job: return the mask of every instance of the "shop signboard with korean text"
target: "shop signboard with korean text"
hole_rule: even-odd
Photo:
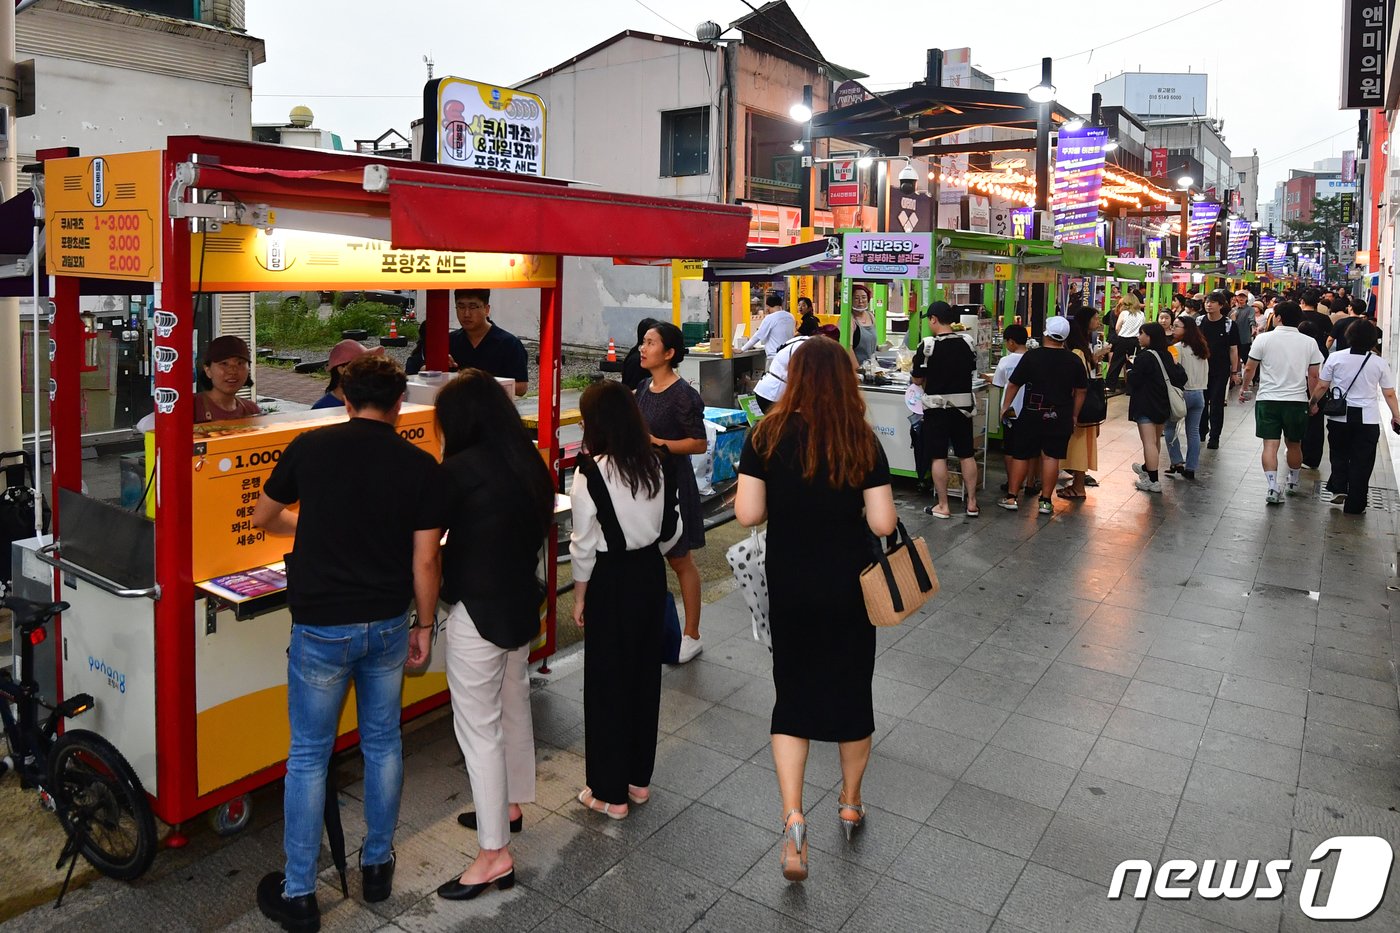
[[[848,233],[843,236],[843,275],[849,278],[880,280],[905,279],[932,280],[933,234],[926,232],[910,233]]]
[[[1221,206],[1218,202],[1208,201],[1198,201],[1190,203],[1188,220],[1189,224],[1189,244],[1191,248],[1208,243],[1212,231],[1220,215]]]
[[[1344,0],[1342,62],[1339,109],[1361,109],[1382,108],[1385,103],[1385,82],[1387,39],[1394,6],[1393,0]]]
[[[45,162],[46,189],[44,202],[47,267],[48,274],[148,282],[161,279],[162,153],[158,150],[91,157],[58,159]]]
[[[546,106],[542,98],[531,93],[454,77],[429,80],[424,89],[424,111],[423,160],[448,165],[532,176],[544,176],[546,161]]]
[[[1052,205],[1054,212],[1054,236],[1061,243],[1092,245],[1097,243],[1100,188],[1103,176],[1108,129],[1104,127],[1085,126],[1075,130],[1060,130],[1056,152]]]
[[[557,257],[513,254],[444,252],[425,250],[395,250],[386,241],[340,235],[276,228],[268,232],[240,225],[226,225],[217,233],[193,234],[191,250],[191,282],[199,291],[306,290],[364,288],[410,289],[550,287],[556,283]]]
[[[344,412],[334,412],[325,418],[281,423],[275,421],[211,423],[196,426],[192,463],[191,510],[200,519],[193,523],[193,577],[197,582],[238,573],[282,561],[292,545],[290,538],[273,536],[252,525],[252,515],[265,483],[289,442],[299,435],[314,428],[344,421]],[[406,404],[396,425],[400,436],[436,457],[440,451],[432,407]]]
[[[1231,218],[1229,222],[1229,240],[1227,261],[1232,264],[1243,263],[1246,257],[1249,243],[1251,226],[1250,221],[1244,218]]]
[[[832,152],[831,157],[834,161],[829,164],[828,204],[832,207],[844,207],[859,205],[859,184],[857,159],[860,153],[853,151]]]
[[[1261,234],[1258,239],[1258,263],[1256,271],[1268,271],[1272,264],[1276,239],[1273,235]]]

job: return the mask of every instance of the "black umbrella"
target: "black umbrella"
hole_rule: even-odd
[[[334,768],[334,755],[328,763],[325,793],[324,820],[330,850],[334,864],[339,873],[343,896],[348,899],[347,864],[344,832],[342,825]]]

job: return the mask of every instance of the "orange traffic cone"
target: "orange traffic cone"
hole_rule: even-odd
[[[610,338],[608,344],[606,360],[610,362],[617,362],[617,357],[615,343],[614,339]]]
[[[389,332],[388,337],[391,339],[395,339],[398,337],[397,322],[391,319],[389,323]]]

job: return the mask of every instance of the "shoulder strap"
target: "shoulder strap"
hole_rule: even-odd
[[[656,543],[659,544],[669,539],[675,535],[678,517],[678,503],[679,493],[675,469],[669,468],[669,464],[663,461],[661,470],[663,479],[663,493],[662,497],[663,511],[660,535]],[[688,468],[688,464],[684,464],[677,468]],[[677,455],[671,454],[667,456],[673,457]]]
[[[1363,361],[1353,376],[1346,389],[1343,393],[1343,397],[1349,396],[1350,390],[1364,368],[1369,359],[1374,354],[1367,352]]]
[[[590,495],[594,502],[598,517],[609,551],[619,554],[627,550],[625,536],[621,529],[612,499],[600,469],[594,459],[582,454],[578,459],[577,468],[585,477]]]

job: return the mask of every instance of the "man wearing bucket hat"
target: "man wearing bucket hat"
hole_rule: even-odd
[[[202,355],[198,382],[200,391],[194,398],[194,423],[201,423],[248,418],[262,414],[261,409],[254,401],[237,397],[237,393],[250,384],[251,354],[245,341],[234,335],[223,335],[212,340]]]
[[[336,344],[330,351],[327,367],[330,377],[325,395],[310,407],[314,410],[336,408],[344,408],[345,400],[341,383],[343,367],[354,359],[367,354],[381,357],[385,353],[382,346],[370,349],[351,339],[345,339]]]

